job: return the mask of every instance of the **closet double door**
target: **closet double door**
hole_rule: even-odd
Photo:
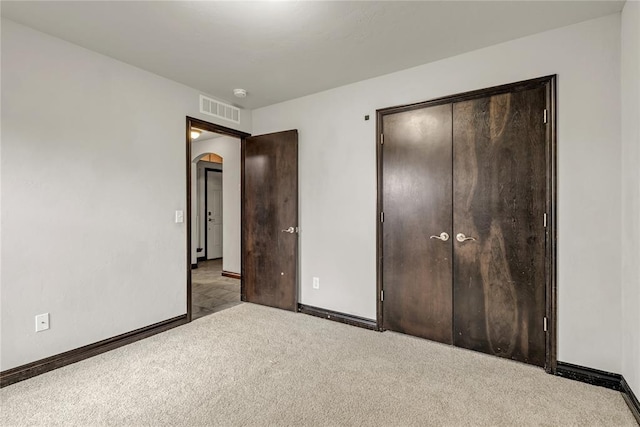
[[[433,104],[381,116],[382,143],[380,153],[380,199],[382,212],[379,253],[381,257],[382,315],[383,328],[541,366],[545,364],[545,340],[547,159],[546,88],[542,86],[446,103]]]

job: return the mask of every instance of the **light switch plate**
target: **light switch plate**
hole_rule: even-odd
[[[176,210],[175,213],[175,222],[178,223],[183,223],[184,221],[184,214],[182,210]]]

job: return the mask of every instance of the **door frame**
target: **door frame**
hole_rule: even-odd
[[[244,140],[252,134],[241,131],[187,116],[185,129],[186,151],[186,245],[187,249],[186,253],[187,271],[186,269],[187,322],[192,322],[192,267],[191,258],[192,252],[191,248],[192,238],[192,222],[191,217],[192,213],[191,198],[192,184],[191,175],[192,171],[191,146],[191,132],[192,128],[213,132],[231,137],[238,138],[241,146],[241,200],[244,200]],[[244,204],[241,204],[241,254],[243,253],[242,243],[244,230]],[[244,278],[241,276],[241,300],[244,300]],[[241,256],[241,272],[244,264],[243,256]]]
[[[208,260],[208,234],[206,221],[208,216],[206,215],[208,204],[208,192],[207,194],[208,186],[208,173],[210,172],[223,174],[223,170],[213,169],[214,168],[204,167],[204,201],[205,213],[204,217],[205,221],[204,234],[204,246],[205,260]],[[223,242],[223,248],[224,246],[224,240]]]
[[[382,241],[382,219],[383,151],[383,116],[444,104],[451,103],[540,87],[545,87],[548,125],[546,131],[546,204],[547,220],[545,264],[546,273],[545,294],[545,310],[547,321],[547,331],[545,339],[545,371],[556,374],[557,364],[557,112],[556,89],[557,74],[452,95],[416,103],[385,108],[377,110],[376,137],[377,188],[376,273],[377,290],[376,317],[378,330],[383,331],[383,296],[382,270],[383,266]]]

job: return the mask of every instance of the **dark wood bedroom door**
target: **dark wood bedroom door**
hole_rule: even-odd
[[[245,293],[242,298],[246,301],[293,311],[297,310],[297,300],[298,279],[297,275],[298,251],[298,137],[297,130],[288,131],[249,137],[244,140],[242,146],[242,173],[244,177],[244,186],[242,206],[243,215],[242,244],[242,277]]]
[[[382,209],[384,217],[382,224],[382,276],[384,297],[383,306],[383,328],[426,338],[445,343],[452,343],[452,242],[450,234],[452,227],[452,139],[451,104],[437,106],[385,115],[382,122],[384,139],[382,150]]]
[[[546,127],[543,116],[546,106],[545,87],[530,89],[453,103],[453,209],[454,343],[458,346],[540,366],[545,366],[545,333],[544,328],[546,276],[545,240],[546,172]]]

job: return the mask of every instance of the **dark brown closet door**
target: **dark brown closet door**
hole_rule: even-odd
[[[441,233],[451,234],[452,182],[452,142],[451,103],[422,109],[386,115],[383,119],[382,174],[382,209],[384,213],[384,221],[382,225],[382,288],[384,293],[383,312],[383,328],[447,343],[452,343],[452,240],[439,240]]]
[[[243,142],[243,171],[244,177],[242,251],[242,278],[244,282],[245,301],[295,311],[297,307],[298,183],[298,134],[296,129],[272,134],[248,137]]]
[[[543,115],[545,107],[545,88],[533,89],[455,103],[453,107],[454,209],[454,343],[458,346],[542,366],[545,362],[545,339],[543,327],[545,312],[545,237],[544,220],[546,187],[545,130]],[[475,240],[457,241],[458,232]]]

